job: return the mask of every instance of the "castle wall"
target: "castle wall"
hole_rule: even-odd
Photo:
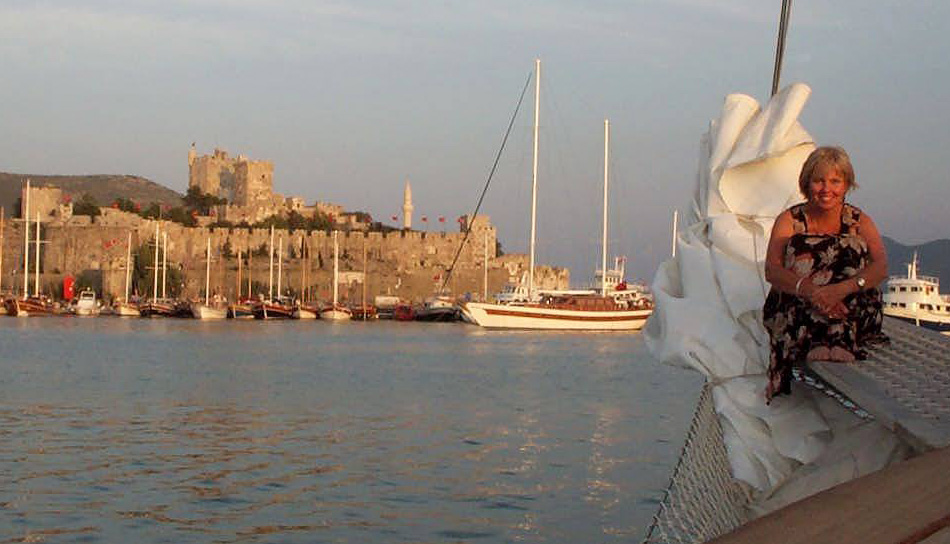
[[[58,215],[63,196],[61,189],[53,187],[30,187],[29,197],[30,213],[29,220],[34,221],[38,211],[42,222],[47,221]],[[21,218],[24,216],[27,197],[26,187],[21,188],[21,206],[19,215]]]
[[[283,206],[284,202],[282,197],[273,194],[273,174],[274,166],[271,161],[253,161],[244,159],[236,162],[234,166],[236,184],[233,193],[233,204],[240,206],[252,206],[256,205],[273,206]]]

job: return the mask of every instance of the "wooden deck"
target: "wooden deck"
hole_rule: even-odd
[[[950,337],[886,317],[883,331],[891,338],[891,345],[874,349],[868,360],[850,364],[815,362],[808,364],[812,371],[899,436],[919,452],[950,446]]]
[[[950,544],[950,447],[923,454],[880,471],[842,484],[750,522],[731,533],[710,541],[718,544]]]

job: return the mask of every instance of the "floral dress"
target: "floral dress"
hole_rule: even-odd
[[[859,361],[867,358],[863,347],[888,341],[881,329],[883,317],[881,292],[878,288],[866,289],[843,299],[849,313],[843,318],[835,319],[822,314],[803,297],[773,289],[768,294],[763,310],[763,322],[770,335],[771,354],[766,395],[769,401],[776,395],[790,393],[791,371],[795,362],[804,360],[809,351],[817,347],[840,347],[852,353]],[[860,235],[858,224],[862,210],[845,203],[841,213],[841,227],[838,234],[808,234],[804,203],[790,208],[794,231],[785,248],[784,265],[787,269],[794,270],[799,277],[811,277],[814,284],[819,286],[842,281],[854,276],[867,265],[869,254],[866,240]]]

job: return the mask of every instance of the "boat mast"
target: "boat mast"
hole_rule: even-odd
[[[533,283],[535,260],[536,210],[537,204],[538,151],[539,139],[540,84],[540,76],[541,68],[540,59],[536,59],[536,72],[535,105],[533,135],[533,159],[532,182],[531,222],[530,231],[529,269],[528,282],[528,297],[530,301],[534,292]]]
[[[128,234],[127,250],[126,267],[125,290],[125,302],[128,303],[129,301],[130,279],[131,273],[131,249],[132,233],[130,230]]]
[[[241,299],[242,281],[242,271],[243,259],[241,250],[238,250],[237,257],[238,262],[238,266],[236,282],[237,292],[235,301],[239,301]]]
[[[282,291],[282,239],[283,241],[282,234],[278,240],[277,263],[278,270],[277,279],[277,297],[280,298]]]
[[[153,269],[153,298],[152,296],[153,303],[157,298],[159,263],[159,247],[160,243],[159,232],[159,223],[156,221],[155,230],[155,250],[152,269]]]
[[[27,178],[26,185],[25,208],[23,213],[24,231],[24,257],[23,261],[24,265],[23,294],[23,299],[26,300],[29,296],[29,219],[30,197],[30,180]]]
[[[778,91],[780,83],[781,73],[787,32],[792,0],[783,0],[776,49],[775,63],[774,63],[771,93],[774,96]]]
[[[484,234],[483,263],[483,302],[488,302],[488,246],[489,240],[488,233],[488,229],[486,229]]]
[[[163,244],[162,257],[162,299],[167,298],[166,290],[167,286],[167,231],[162,233]]]
[[[274,227],[275,226],[271,225],[270,234],[270,241],[269,252],[270,256],[269,261],[269,281],[268,300],[271,301],[273,300],[273,277],[274,243]]]
[[[36,246],[35,255],[35,267],[34,274],[35,278],[34,283],[34,295],[39,297],[40,293],[40,246],[41,242],[40,221],[40,212],[36,211],[36,235],[35,242]]]
[[[306,265],[305,242],[303,236],[301,236],[300,243],[301,270],[300,271],[301,284],[300,295],[300,300],[301,304],[306,303],[306,275],[307,269]]]
[[[609,119],[604,119],[604,175],[603,214],[602,249],[602,269],[601,295],[606,297],[607,285],[607,280],[606,276],[608,219],[608,182],[609,160]]]
[[[253,297],[252,291],[252,287],[253,253],[248,245],[247,251],[248,263],[248,278],[247,282],[248,286],[248,299]]]
[[[333,231],[334,245],[334,258],[333,281],[332,291],[333,299],[333,309],[335,310],[338,304],[338,235],[338,231]]]
[[[4,223],[5,208],[0,205],[0,293],[2,293],[2,263],[3,259]]]
[[[366,239],[364,234],[363,241],[363,267],[362,290],[361,296],[362,318],[365,322],[367,318],[366,291],[366,287],[367,279],[366,275],[367,271],[367,260]]]
[[[211,246],[210,237],[211,236],[207,237],[206,256],[206,274],[205,297],[205,306],[209,305],[210,274],[211,252]]]

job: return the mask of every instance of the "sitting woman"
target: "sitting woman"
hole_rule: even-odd
[[[867,357],[862,347],[888,341],[881,331],[882,318],[882,295],[877,287],[887,276],[887,258],[881,237],[871,217],[844,201],[846,194],[856,187],[853,168],[847,153],[839,147],[820,147],[810,154],[803,166],[798,185],[807,201],[782,212],[775,221],[768,246],[765,267],[766,279],[772,285],[763,309],[763,322],[770,335],[771,352],[766,395],[768,402],[776,395],[790,393],[792,363],[802,360],[848,362]]]

